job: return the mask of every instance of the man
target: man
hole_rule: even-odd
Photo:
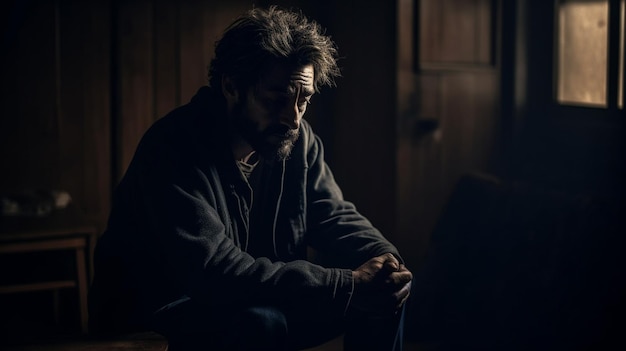
[[[272,8],[254,8],[233,23],[218,42],[209,70],[209,86],[200,88],[193,100],[156,122],[145,134],[125,175],[116,190],[107,230],[97,243],[94,280],[90,297],[91,327],[98,331],[149,329],[167,336],[170,350],[296,350],[319,345],[343,333],[346,350],[401,350],[401,310],[409,295],[411,274],[402,263],[397,249],[344,199],[324,159],[322,143],[302,118],[313,95],[324,85],[333,85],[338,74],[336,47],[329,37],[323,35],[318,24],[298,13]],[[327,259],[312,263],[309,247]]]

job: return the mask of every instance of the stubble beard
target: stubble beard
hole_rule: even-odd
[[[285,135],[285,139],[281,141],[277,148],[275,153],[275,157],[280,161],[284,161],[284,160],[288,159],[291,154],[293,147],[299,136],[299,129],[289,129]]]

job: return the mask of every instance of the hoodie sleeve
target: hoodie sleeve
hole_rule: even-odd
[[[307,195],[307,226],[309,237],[309,244],[321,254],[322,260],[326,265],[354,269],[371,258],[386,253],[391,253],[401,259],[397,249],[373,226],[371,222],[358,212],[354,204],[344,199],[341,189],[337,184],[329,167],[324,159],[324,151],[322,142],[318,136],[314,134],[309,125],[305,125],[303,132],[307,148],[308,178],[306,191]]]

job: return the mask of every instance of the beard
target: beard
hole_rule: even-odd
[[[286,160],[290,155],[294,145],[299,136],[299,129],[292,129],[280,123],[272,123],[263,130],[259,130],[258,124],[249,118],[245,111],[245,104],[239,103],[233,107],[233,114],[232,123],[235,129],[250,146],[264,158],[272,159],[276,159],[280,161]]]

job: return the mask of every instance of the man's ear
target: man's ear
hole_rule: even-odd
[[[224,75],[221,82],[222,88],[222,92],[224,96],[229,103],[234,103],[238,102],[239,96],[239,92],[236,87],[233,80],[229,77]]]

